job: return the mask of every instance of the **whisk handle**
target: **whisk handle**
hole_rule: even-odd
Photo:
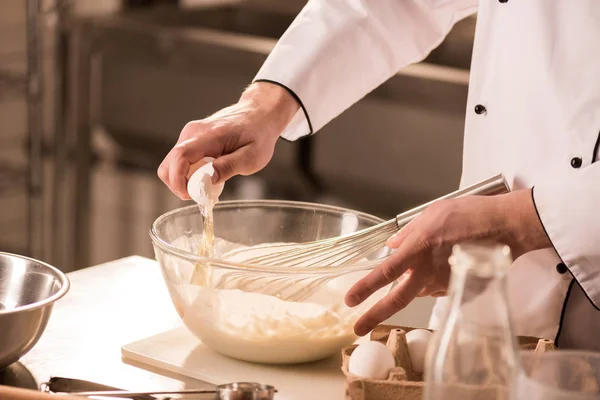
[[[472,195],[496,195],[510,192],[510,189],[502,173],[487,179],[448,194],[437,199],[402,213],[395,218],[399,228],[400,228],[407,224],[427,207],[436,201],[461,197]]]

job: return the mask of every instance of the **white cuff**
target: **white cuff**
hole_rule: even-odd
[[[313,133],[311,122],[303,102],[295,92],[287,86],[280,82],[268,79],[262,79],[258,77],[252,82],[266,82],[274,84],[286,89],[291,96],[297,101],[300,106],[300,108],[286,127],[280,136],[284,139],[290,141],[294,141],[302,137],[310,135]]]
[[[546,183],[536,186],[532,191],[533,202],[543,226],[556,252],[571,273],[578,282],[593,305],[598,309],[600,304],[600,245],[598,241],[600,237],[600,221],[596,211],[599,192],[598,182],[593,179],[598,171],[597,166],[591,166],[579,176],[556,183]]]

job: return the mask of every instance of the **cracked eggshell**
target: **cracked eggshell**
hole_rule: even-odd
[[[214,158],[205,157],[199,164],[201,164],[191,175],[188,179],[187,188],[188,193],[195,202],[204,206],[209,199],[214,205],[217,201],[222,192],[224,187],[223,183],[215,185],[211,182],[215,172],[213,165]]]

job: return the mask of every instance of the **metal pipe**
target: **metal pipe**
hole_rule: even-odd
[[[66,218],[65,195],[65,181],[67,177],[67,144],[65,131],[66,127],[66,119],[65,112],[67,108],[66,85],[68,73],[68,37],[65,25],[68,16],[70,0],[57,0],[56,9],[56,19],[55,38],[56,44],[54,66],[55,71],[54,78],[54,88],[55,92],[54,99],[53,156],[52,201],[52,222],[53,234],[50,239],[52,243],[50,256],[53,264],[65,267],[65,222]]]
[[[74,165],[73,188],[73,211],[74,217],[72,221],[70,244],[72,248],[67,268],[72,271],[89,266],[91,194],[91,165],[92,151],[90,113],[91,91],[93,68],[92,60],[93,56],[91,37],[85,33],[86,25],[80,25],[71,31],[69,49],[70,70],[67,84],[69,88],[68,99],[69,109],[69,131],[70,139],[75,150]]]
[[[43,222],[44,213],[43,206],[43,130],[42,123],[43,119],[42,104],[43,75],[41,66],[42,42],[40,32],[40,0],[27,0],[26,6],[27,20],[26,24],[27,32],[27,119],[29,142],[28,207],[28,237],[29,255],[34,258],[44,259]]]

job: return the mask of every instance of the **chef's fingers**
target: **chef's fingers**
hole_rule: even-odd
[[[369,332],[379,324],[383,322],[408,305],[417,295],[423,287],[424,281],[422,274],[415,273],[412,269],[407,278],[399,282],[397,286],[388,293],[385,297],[380,300],[357,321],[354,327],[355,333],[359,336],[363,336]]]
[[[213,177],[213,182],[215,184],[224,182],[234,176],[240,174],[244,175],[256,172],[253,168],[251,164],[253,160],[252,154],[249,146],[244,146],[231,153],[222,156],[213,161],[213,166],[215,170],[215,174]]]
[[[391,249],[395,249],[399,248],[402,243],[409,235],[412,231],[411,224],[414,220],[410,222],[389,238],[385,245]]]
[[[416,235],[410,235],[404,239],[396,252],[388,257],[384,262],[352,286],[345,296],[345,302],[350,308],[361,303],[377,290],[391,283],[403,274],[407,270],[409,261],[418,255],[418,247],[415,242]]]
[[[185,159],[177,157],[178,158],[174,158],[169,167],[169,185],[172,191],[183,200],[188,200],[191,198],[187,192],[187,180],[186,176],[188,172],[190,167],[190,163]]]
[[[172,182],[172,176],[170,159],[167,157],[161,164],[158,169],[157,173],[159,177],[168,188],[182,200],[188,200],[189,196],[186,191],[184,192],[179,189],[179,185],[173,186],[171,182]]]
[[[166,157],[161,163],[158,168],[157,173],[158,176],[165,185],[169,184],[168,183],[169,171],[168,163],[166,161]]]
[[[158,174],[161,179],[169,188],[174,193],[183,200],[187,200],[190,198],[187,192],[187,175],[191,165],[199,161],[205,156],[218,157],[222,150],[223,146],[219,137],[217,136],[201,135],[203,136],[193,137],[180,142],[171,150],[159,167]]]

